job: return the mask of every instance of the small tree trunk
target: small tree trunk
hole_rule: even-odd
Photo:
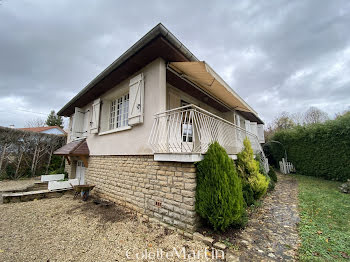
[[[31,169],[32,175],[34,175],[35,171],[35,166],[37,154],[38,148],[37,150],[38,146],[35,146],[35,150],[33,156],[32,164]]]
[[[15,173],[15,179],[18,179],[19,178],[18,174],[19,170],[23,155],[23,151],[21,151],[20,154],[17,165]]]
[[[4,144],[2,154],[1,152],[0,165],[0,174],[1,174],[3,162],[5,158],[7,146],[8,145]]]
[[[46,167],[46,175],[48,175],[48,172],[51,161],[52,156],[53,152],[53,148],[52,147],[50,151],[48,163]]]

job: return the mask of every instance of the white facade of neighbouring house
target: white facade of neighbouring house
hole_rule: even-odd
[[[68,164],[67,169],[71,179],[84,176],[84,182],[96,185],[94,191],[96,195],[125,205],[145,215],[190,231],[196,227],[195,201],[196,171],[194,162],[202,159],[211,143],[217,140],[234,160],[243,147],[243,138],[248,137],[256,154],[260,154],[264,167],[269,168],[260,144],[264,142],[263,123],[256,112],[206,63],[199,60],[160,23],[148,33],[98,76],[64,107],[57,114],[70,118],[67,145],[55,152],[65,156]]]

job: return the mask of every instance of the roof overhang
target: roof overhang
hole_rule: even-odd
[[[154,60],[160,57],[167,61],[199,61],[173,34],[161,24],[156,26],[124,53],[108,67],[94,79],[59,111],[57,115],[65,116],[67,117],[73,114],[75,107],[82,107],[89,103],[102,94],[111,89]]]
[[[68,156],[89,156],[89,148],[86,139],[81,139],[83,140],[79,140],[73,141],[56,150],[53,154],[55,155]]]

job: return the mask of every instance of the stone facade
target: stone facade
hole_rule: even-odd
[[[195,210],[196,169],[193,163],[159,162],[153,160],[153,156],[90,156],[89,161],[89,166],[86,170],[85,176],[87,183],[96,185],[92,193],[100,197],[126,206],[150,217],[155,218],[160,221],[188,231],[195,230],[197,218]]]

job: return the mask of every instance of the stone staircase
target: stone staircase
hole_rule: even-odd
[[[43,182],[37,181],[39,182],[36,182],[32,185],[26,188],[13,190],[5,191],[0,192],[0,203],[10,203],[23,202],[42,199],[45,198],[51,198],[60,197],[67,192],[72,190],[63,189],[59,190],[51,191],[48,190],[48,182]]]

